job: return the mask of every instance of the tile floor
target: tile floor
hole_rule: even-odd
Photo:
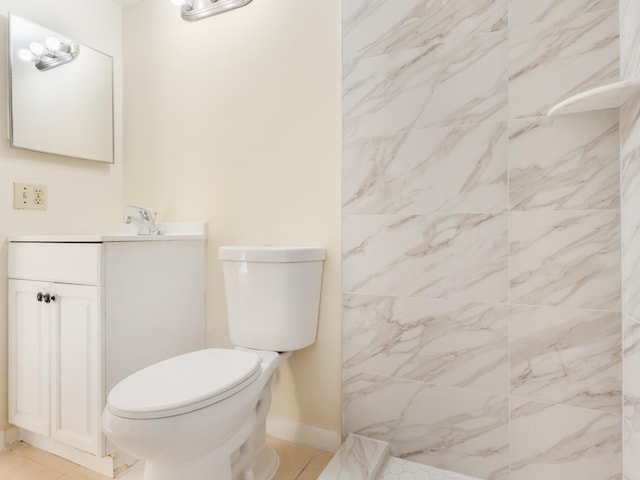
[[[0,454],[0,480],[104,480],[108,478],[56,456],[20,442]],[[277,451],[282,462],[274,480],[316,480],[333,455],[331,453],[274,439],[269,439],[269,444]]]
[[[0,453],[0,480],[106,480],[106,477],[54,455],[21,442]],[[332,458],[332,453],[271,438],[267,442],[277,451],[281,461],[280,467],[273,480],[316,480],[322,471]],[[471,477],[410,462],[390,456],[381,471],[378,480],[478,480]],[[138,477],[139,471],[132,471],[121,480]]]
[[[0,454],[0,480],[104,480],[106,477],[49,453],[19,442]]]
[[[273,480],[316,480],[322,471],[332,458],[333,453],[308,447],[297,445],[274,439],[269,439],[268,442],[276,451],[280,458],[280,467]]]

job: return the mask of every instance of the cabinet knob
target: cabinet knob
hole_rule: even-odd
[[[54,302],[57,300],[56,299],[55,295],[45,294],[41,293],[43,292],[38,292],[36,296],[37,301],[40,302],[44,301],[46,303]]]

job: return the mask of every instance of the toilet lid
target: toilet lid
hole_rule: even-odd
[[[259,355],[246,351],[226,349],[205,349],[174,357],[143,369],[129,376],[116,385],[108,395],[108,408],[115,415],[127,418],[161,418],[189,412],[218,402],[242,390],[256,379],[261,371]]]

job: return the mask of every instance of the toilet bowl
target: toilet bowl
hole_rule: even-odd
[[[271,403],[270,383],[275,370],[294,351],[315,342],[324,249],[301,247],[220,247],[219,258],[223,261],[231,339],[237,346],[232,349],[211,348],[180,355],[142,369],[118,383],[109,394],[102,420],[103,431],[113,444],[132,455],[145,461],[144,480],[270,480],[279,466],[277,454],[265,444],[266,417]]]
[[[242,350],[207,349],[182,355],[148,367],[127,378],[111,391],[107,407],[103,414],[103,431],[110,440],[134,456],[145,460],[145,479],[164,480],[187,478],[196,480],[218,478],[244,478],[232,472],[251,471],[255,480],[271,478],[277,467],[277,459],[251,466],[239,453],[235,459],[232,455],[254,434],[260,433],[258,427],[264,423],[270,402],[270,380],[276,368],[289,354]],[[246,446],[256,450],[258,445]],[[253,451],[256,456],[263,452]]]

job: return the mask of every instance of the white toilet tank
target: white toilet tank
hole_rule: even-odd
[[[230,337],[234,345],[248,348],[281,352],[301,349],[314,343],[316,338],[323,264],[325,250],[321,248],[273,246],[221,246],[218,251],[218,257],[222,262],[223,266]]]

